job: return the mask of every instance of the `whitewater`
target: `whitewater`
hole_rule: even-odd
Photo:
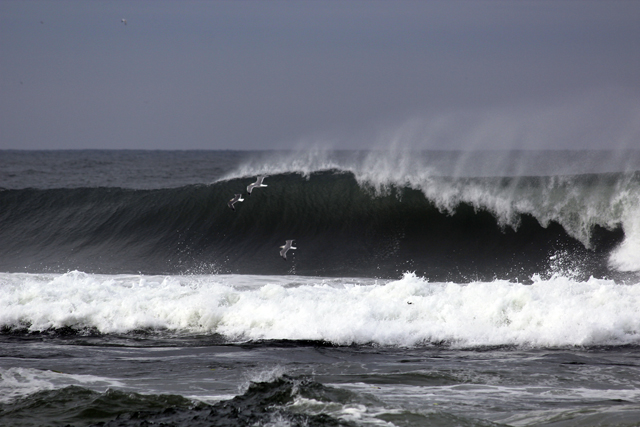
[[[155,330],[177,334],[218,334],[233,342],[264,340],[303,340],[328,342],[337,345],[368,344],[403,347],[447,343],[456,348],[510,345],[537,347],[590,346],[638,344],[640,339],[640,289],[637,285],[621,286],[612,281],[592,278],[583,283],[556,275],[548,280],[535,278],[531,286],[500,280],[462,284],[452,283],[431,283],[408,272],[401,279],[385,283],[364,279],[237,275],[195,276],[157,276],[95,275],[77,272],[59,275],[1,274],[0,323],[7,329],[39,332],[70,327],[80,333],[121,334],[144,330]]]

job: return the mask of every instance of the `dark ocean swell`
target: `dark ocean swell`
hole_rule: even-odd
[[[303,414],[292,412],[287,408],[299,397],[313,399],[323,403],[340,405],[354,397],[349,392],[327,387],[307,379],[284,376],[269,382],[252,382],[244,394],[212,405],[201,402],[195,402],[178,395],[148,395],[111,390],[101,393],[76,386],[69,386],[61,389],[41,391],[11,403],[0,403],[0,417],[10,426],[57,426],[86,425],[108,427],[131,427],[155,425],[168,426],[226,426],[273,425],[275,421],[285,425],[300,426],[355,426],[356,424],[338,419],[325,414]]]
[[[456,189],[445,203],[428,196],[429,192],[410,185],[389,185],[382,189],[359,182],[352,172],[322,171],[303,176],[294,172],[268,176],[265,182],[269,187],[255,189],[250,197],[244,189],[255,177],[226,180],[207,185],[191,185],[175,188],[138,190],[117,188],[13,189],[0,191],[0,270],[7,272],[65,272],[71,270],[108,274],[129,273],[165,274],[196,273],[283,274],[396,278],[407,270],[432,280],[458,281],[504,279],[527,280],[534,274],[551,274],[563,269],[574,275],[604,277],[615,273],[608,266],[609,253],[624,240],[623,227],[614,220],[588,223],[571,231],[571,220],[579,224],[581,212],[590,205],[563,206],[561,213],[549,214],[554,197],[566,203],[564,193],[612,191],[619,181],[619,176],[580,176],[560,185],[545,177],[516,178],[441,179],[437,194],[446,194],[446,189]],[[497,204],[477,202],[507,192],[514,201],[503,213]],[[279,246],[294,238],[297,249],[290,252],[286,261],[279,257]],[[244,193],[245,202],[237,203],[235,213],[226,204],[235,193]],[[486,194],[482,197],[466,197],[479,191]],[[526,208],[518,209],[523,200],[530,201]]]

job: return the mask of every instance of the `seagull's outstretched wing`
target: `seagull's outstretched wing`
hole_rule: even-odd
[[[255,183],[253,183],[248,186],[247,187],[247,192],[250,196],[251,194],[253,189],[257,187],[267,187],[267,185],[263,184],[263,180],[264,180],[266,176],[263,175],[258,177]]]
[[[235,209],[234,205],[236,202],[240,202],[244,201],[241,194],[235,194],[233,198],[227,203],[228,207],[235,211]]]
[[[293,240],[286,240],[286,241],[285,245],[281,246],[280,256],[282,256],[284,260],[288,259],[286,257],[287,251],[296,249],[297,248],[293,247]]]

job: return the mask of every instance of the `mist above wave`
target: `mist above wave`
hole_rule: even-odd
[[[352,172],[358,177],[368,172],[374,174],[379,182],[399,183],[408,182],[414,177],[422,176],[467,177],[495,177],[550,176],[611,173],[640,171],[640,150],[539,150],[535,151],[517,150],[417,150],[402,147],[400,143],[391,139],[385,148],[366,150],[338,150],[317,145],[296,150],[268,151],[248,151],[238,161],[238,165],[221,178],[230,179],[265,174],[298,173],[306,176],[316,171],[336,170]]]

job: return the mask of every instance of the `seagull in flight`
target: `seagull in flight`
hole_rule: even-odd
[[[235,210],[234,204],[237,202],[241,202],[244,201],[241,194],[235,194],[234,196],[227,204],[234,212]]]
[[[264,180],[266,176],[263,175],[258,177],[256,182],[251,184],[248,186],[247,187],[247,191],[250,196],[251,194],[253,189],[257,187],[259,188],[263,187],[267,187],[267,185],[263,184],[263,180]]]
[[[285,245],[279,247],[281,248],[280,254],[281,255],[285,261],[287,259],[286,256],[287,251],[297,249],[297,248],[292,246],[293,244],[293,240],[286,240],[286,241]]]
[[[122,20],[121,18],[121,22],[125,25],[127,25],[127,20],[123,18]]]

